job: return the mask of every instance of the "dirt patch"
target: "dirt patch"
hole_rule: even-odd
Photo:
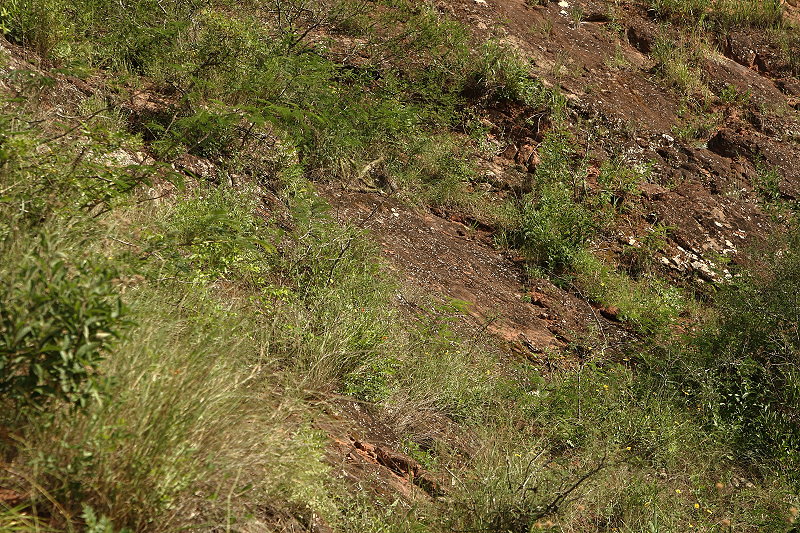
[[[522,260],[496,249],[489,231],[471,228],[460,222],[442,218],[431,213],[408,206],[391,197],[329,188],[323,192],[333,207],[333,212],[338,220],[364,227],[380,246],[384,256],[400,278],[430,294],[463,302],[476,330],[485,329],[503,341],[512,350],[532,357],[565,347],[576,340],[577,335],[590,329],[609,329],[622,330],[619,325],[604,318],[588,303],[542,279],[527,280],[522,267]]]

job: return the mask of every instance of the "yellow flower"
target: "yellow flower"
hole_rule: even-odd
[[[699,509],[700,507],[699,503],[695,503],[694,506],[695,509]]]
[[[675,489],[676,494],[680,494],[683,492],[679,489]]]

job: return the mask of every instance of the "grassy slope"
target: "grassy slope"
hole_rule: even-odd
[[[19,506],[0,510],[0,525],[11,530],[169,531],[185,528],[246,531],[324,523],[338,531],[520,531],[554,528],[564,531],[780,531],[798,503],[779,464],[764,455],[741,458],[743,431],[713,405],[718,390],[684,386],[685,348],[668,346],[678,314],[690,305],[687,295],[645,275],[636,281],[590,254],[589,241],[613,225],[621,211],[611,194],[579,199],[573,185],[584,166],[573,144],[563,98],[528,77],[524,61],[495,42],[472,47],[467,30],[430,9],[397,2],[291,5],[280,19],[258,2],[241,4],[138,1],[110,11],[104,2],[43,0],[0,8],[0,27],[8,37],[40,55],[45,71],[6,69],[0,140],[0,258],[3,355],[51,361],[54,373],[36,372],[33,383],[10,380],[28,367],[4,372],[0,485],[25,496]],[[396,282],[383,275],[377,253],[357,229],[337,226],[314,191],[314,179],[377,187],[362,170],[375,162],[410,202],[464,210],[492,224],[541,271],[613,306],[642,334],[642,348],[621,365],[598,358],[544,377],[526,362],[503,359],[452,332],[458,310],[438,308],[411,319],[393,308]],[[396,502],[354,489],[333,475],[324,457],[327,436],[317,427],[335,393],[372,403],[377,414],[384,413],[425,466],[452,479],[443,498]],[[510,102],[544,111],[555,124],[540,149],[535,190],[522,198],[487,203],[464,186],[473,171],[469,159],[481,132],[478,118],[487,106]],[[420,412],[432,412],[454,422],[453,436],[419,444]],[[86,79],[96,88],[93,96],[74,97],[46,71],[53,66]],[[603,179],[609,193],[636,186],[637,172],[609,161]],[[188,153],[214,162],[211,176],[175,174],[171,165]],[[339,62],[354,35],[367,51],[356,67]],[[155,108],[130,108],[136,90],[158,96]],[[714,377],[714,348],[699,348],[711,361],[690,371]],[[673,3],[657,6],[664,16],[692,20]],[[126,307],[122,319],[108,304],[118,296]],[[127,159],[134,153],[148,153],[145,167]],[[90,302],[104,321],[83,312]],[[787,431],[786,451],[797,450]]]

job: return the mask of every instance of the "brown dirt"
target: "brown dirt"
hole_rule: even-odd
[[[485,328],[503,341],[513,350],[536,359],[536,355],[563,348],[576,339],[576,334],[597,327],[615,331],[618,336],[625,337],[626,333],[619,325],[605,318],[593,307],[572,294],[559,289],[547,280],[525,278],[521,260],[498,250],[493,244],[491,233],[484,230],[471,228],[461,222],[440,217],[424,210],[415,209],[393,198],[380,195],[327,188],[322,191],[331,204],[337,219],[366,228],[381,247],[383,254],[401,278],[431,294],[465,302],[476,331]]]
[[[661,28],[640,3],[582,0],[531,6],[524,0],[441,0],[439,8],[470,24],[482,37],[499,36],[531,59],[533,71],[546,83],[558,86],[570,101],[576,138],[594,161],[600,162],[616,154],[631,162],[653,164],[651,182],[642,184],[642,200],[608,245],[618,255],[624,245],[641,237],[655,222],[672,228],[667,245],[655,258],[665,274],[699,284],[721,278],[714,272],[719,254],[736,263],[748,247],[775,230],[780,221],[769,213],[758,193],[759,173],[764,169],[776,169],[781,175],[780,192],[784,200],[793,201],[800,197],[800,121],[800,81],[791,76],[781,52],[762,31],[736,31],[719,43],[720,53],[712,53],[702,66],[706,83],[715,91],[729,85],[750,96],[749,102],[739,106],[715,100],[708,112],[720,115],[716,125],[702,137],[681,142],[674,130],[698,114],[683,111],[682,96],[666,85],[653,70],[655,63],[648,55]],[[519,163],[538,160],[535,151],[544,134],[521,126],[526,110],[489,112],[493,138],[500,140],[499,155],[482,165],[492,172],[494,182],[523,188],[536,166]],[[670,38],[679,39],[677,32],[671,29]],[[581,23],[572,14],[582,12]]]

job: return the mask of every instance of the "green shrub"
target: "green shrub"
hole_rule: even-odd
[[[800,354],[800,337],[797,326],[800,321],[800,239],[796,233],[790,236],[780,248],[773,252],[756,268],[743,272],[719,293],[717,300],[718,320],[697,336],[691,348],[668,371],[675,372],[693,401],[704,404],[709,422],[729,433],[744,459],[757,465],[770,461],[796,482],[800,455],[800,425],[796,422],[800,416],[800,375],[797,370]]]
[[[115,340],[126,326],[121,302],[112,283],[116,273],[97,257],[75,261],[63,253],[44,235],[30,249],[12,256],[16,261],[0,265],[5,282],[0,292],[0,396],[18,406],[42,407],[57,399],[83,407],[90,398],[97,397],[100,391],[98,368]],[[4,251],[9,252],[10,246],[6,246]]]
[[[559,271],[570,267],[575,258],[595,232],[596,226],[593,214],[578,198],[583,188],[582,165],[576,161],[577,154],[567,131],[555,130],[548,133],[539,148],[540,162],[535,171],[535,191],[524,196],[518,208],[516,227],[509,228],[510,236],[509,241],[519,248],[533,263],[552,271]]]
[[[239,121],[239,115],[229,112],[217,112],[206,109],[201,109],[196,112],[180,117],[174,116],[166,126],[157,122],[151,122],[146,126],[149,134],[155,137],[151,144],[161,157],[168,160],[187,152],[198,156],[215,159],[230,155],[231,146],[235,138],[235,127]]]
[[[572,266],[578,256],[595,230],[592,214],[587,208],[573,200],[572,191],[561,187],[547,187],[538,199],[527,198],[523,204],[519,234],[520,248],[531,261],[552,271],[560,271]]]

